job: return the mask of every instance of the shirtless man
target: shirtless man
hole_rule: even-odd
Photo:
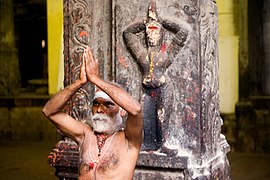
[[[44,115],[59,129],[78,144],[80,160],[79,175],[78,179],[85,180],[85,179],[98,180],[131,180],[133,176],[143,138],[143,133],[142,112],[141,105],[135,100],[125,91],[119,87],[100,78],[98,70],[98,64],[94,57],[90,48],[86,48],[84,54],[79,78],[73,83],[66,87],[47,102],[43,109]],[[92,113],[92,117],[90,121],[91,126],[76,120],[67,114],[63,113],[62,110],[67,103],[76,92],[84,85],[89,82],[97,86],[98,90],[96,92],[93,100]],[[122,119],[127,111],[128,114],[126,124],[126,128],[122,130]]]

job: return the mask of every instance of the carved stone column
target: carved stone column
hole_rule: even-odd
[[[64,85],[66,86],[73,82],[78,78],[82,61],[82,54],[85,47],[89,45],[93,50],[94,55],[99,61],[100,68],[99,71],[104,78],[108,80],[112,80],[111,41],[111,4],[109,0],[64,0],[64,77]],[[55,174],[59,179],[77,179],[78,175],[78,161],[79,163],[78,149],[77,144],[59,132],[62,138],[55,146],[48,158],[48,163],[52,165],[56,169]],[[91,112],[91,101],[93,97],[94,87],[90,84],[88,84],[73,96],[65,110],[65,111],[77,120],[80,121],[87,121]]]
[[[270,95],[270,50],[269,52],[270,44],[269,42],[270,38],[269,32],[270,28],[270,12],[269,14],[270,7],[270,3],[268,0],[264,0],[264,4],[263,19],[263,43],[264,61],[263,66],[264,68],[263,73],[264,71],[263,84],[263,93],[267,95]]]
[[[221,132],[222,120],[219,113],[218,78],[218,29],[216,4],[214,0],[175,0],[167,1],[159,0],[153,1],[155,5],[155,14],[148,9],[152,1],[139,0],[135,1],[118,0],[112,1],[83,0],[77,1],[65,0],[64,9],[65,14],[64,29],[65,47],[64,51],[65,57],[65,86],[77,79],[84,46],[89,45],[93,48],[94,52],[100,63],[100,69],[106,79],[115,81],[123,85],[136,99],[140,100],[146,110],[150,107],[148,112],[144,110],[144,117],[149,118],[150,122],[157,122],[152,128],[149,122],[147,127],[157,135],[150,138],[158,143],[148,149],[142,149],[133,180],[134,179],[230,179],[230,170],[226,154],[230,148]],[[56,175],[61,179],[71,179],[76,178],[78,159],[77,146],[70,140],[63,137],[49,156],[49,161],[56,169]],[[80,121],[87,119],[90,112],[90,102],[93,92],[93,87],[89,85],[75,95],[66,111]],[[146,36],[146,31],[144,23],[146,19],[159,20],[159,23],[147,27],[153,29],[162,28],[164,33],[162,37],[163,41],[160,51],[146,51],[148,56],[138,51],[147,49]],[[143,22],[138,29],[131,28],[125,32],[134,22]],[[171,154],[159,149],[164,145],[176,153]],[[132,50],[133,41],[142,44],[138,49]],[[146,102],[145,91],[151,91],[149,96],[158,98],[150,98]],[[147,59],[142,59],[141,65],[138,61],[143,55]],[[164,129],[162,125],[166,125],[168,129]],[[148,117],[146,113],[153,114]],[[154,78],[159,79],[154,82]],[[155,104],[151,108],[151,103]]]
[[[144,107],[144,123],[152,122],[151,127],[146,127],[145,136],[153,136],[149,132],[153,131],[159,133],[158,121],[164,122],[168,121],[169,130],[165,144],[172,150],[179,150],[174,158],[158,147],[153,151],[141,150],[134,179],[230,179],[229,172],[229,164],[226,155],[230,147],[221,132],[222,120],[219,113],[218,72],[218,23],[216,2],[212,0],[201,1],[195,0],[190,1],[186,0],[181,1],[177,0],[165,1],[159,0],[153,1],[156,5],[156,16],[150,10],[152,1],[139,0],[135,2],[121,0],[116,0],[113,4],[114,19],[113,21],[115,53],[116,69],[116,81],[124,85],[133,96],[142,100]],[[158,29],[161,24],[163,28],[163,40],[160,51],[155,52],[148,42],[147,28]],[[162,48],[167,50],[167,57],[171,63],[164,72],[163,67],[159,65]],[[162,103],[161,107],[152,100],[145,100],[147,95],[153,99],[160,95]],[[150,19],[159,21],[159,25],[146,26]],[[165,77],[163,82],[161,72]],[[172,93],[172,98],[168,95]],[[150,115],[154,111],[155,115]],[[146,139],[144,143],[149,143]],[[160,140],[156,137],[155,141]]]
[[[270,111],[269,80],[269,42],[268,44],[269,36],[268,32],[269,28],[269,12],[267,11],[269,8],[269,1],[265,0],[260,1],[244,0],[239,1],[241,14],[240,27],[241,31],[240,34],[240,52],[241,50],[239,61],[239,101],[236,105],[236,126],[237,130],[236,139],[236,151],[246,152],[269,153],[270,151],[270,142],[268,133],[270,128],[270,121],[269,117]]]

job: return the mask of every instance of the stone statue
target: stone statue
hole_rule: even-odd
[[[173,89],[173,85],[170,81],[170,78],[166,76],[166,71],[178,54],[179,52],[185,44],[188,36],[188,31],[179,25],[171,21],[162,19],[157,17],[156,8],[156,4],[151,1],[148,11],[148,19],[138,22],[133,23],[124,30],[123,34],[125,42],[129,50],[141,68],[143,93],[141,100],[143,107],[144,133],[144,141],[141,150],[144,151],[155,151],[157,150],[168,155],[173,156],[178,153],[176,149],[169,148],[166,144],[166,141],[168,137],[168,129],[170,116],[172,107]],[[164,40],[164,36],[166,29],[174,36],[169,43]],[[141,41],[138,34],[143,32],[145,35],[145,45]]]

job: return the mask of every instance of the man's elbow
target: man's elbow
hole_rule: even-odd
[[[142,106],[139,104],[135,106],[133,110],[133,113],[131,113],[135,116],[140,116],[142,113]]]
[[[43,107],[42,112],[45,117],[49,118],[51,115],[50,111],[45,107]]]

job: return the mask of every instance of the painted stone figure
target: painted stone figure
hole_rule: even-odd
[[[188,31],[181,26],[171,21],[162,19],[157,17],[156,8],[156,4],[152,1],[149,6],[148,15],[148,19],[137,22],[131,24],[124,30],[123,34],[125,42],[129,50],[140,67],[142,75],[142,86],[143,94],[141,100],[143,104],[144,135],[144,141],[141,150],[144,151],[155,151],[157,150],[168,155],[173,156],[178,153],[176,149],[169,148],[166,144],[166,141],[168,137],[168,130],[170,114],[171,114],[173,93],[173,85],[170,81],[170,77],[166,76],[166,71],[173,62],[174,59],[185,44],[188,36]],[[163,39],[167,29],[173,36],[169,43]],[[145,33],[145,46],[141,41],[138,35],[141,31]]]

